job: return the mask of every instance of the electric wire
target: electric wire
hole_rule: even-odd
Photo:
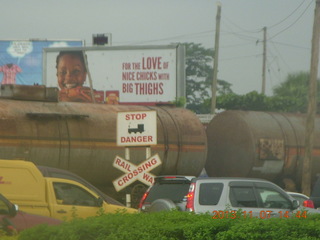
[[[303,0],[300,5],[296,7],[296,8],[293,12],[283,19],[277,23],[274,24],[270,26],[268,26],[268,29],[270,29],[282,23],[290,17],[303,5],[305,1]],[[308,5],[307,9],[309,7]]]
[[[297,23],[297,21],[301,19],[301,18],[305,13],[311,5],[312,3],[312,1],[311,1],[306,8],[298,18],[288,26],[279,32],[274,35],[267,40],[269,40],[273,39],[275,37],[284,32],[290,28],[296,23]]]
[[[231,21],[228,17],[224,16],[224,18],[225,20],[239,29],[244,32],[251,33],[257,33],[261,31],[261,29],[252,30],[248,30],[241,27],[235,23]]]
[[[273,41],[268,41],[272,44],[269,44],[274,48],[277,53],[277,54],[284,64],[285,65],[286,65],[290,72],[291,71],[292,71],[291,67],[289,65],[282,56],[282,55],[276,46]]]
[[[270,41],[273,42],[275,44],[282,45],[298,49],[299,48],[307,50],[311,50],[311,48],[309,47],[300,46],[286,43],[274,41]]]
[[[172,40],[176,40],[178,39],[185,38],[190,39],[192,37],[203,37],[203,34],[208,34],[213,35],[215,30],[206,30],[208,31],[196,32],[197,33],[184,34],[170,37],[158,39],[148,40],[142,41],[138,41],[134,43],[132,42],[119,42],[116,44],[127,44],[129,43],[137,45],[142,44],[157,42]]]
[[[261,54],[251,54],[253,55],[248,55],[235,57],[235,56],[228,58],[220,58],[219,60],[223,61],[230,60],[241,59],[245,58],[260,57],[263,55]]]

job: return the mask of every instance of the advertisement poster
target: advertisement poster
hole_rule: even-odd
[[[185,96],[185,65],[184,48],[180,45],[168,45],[164,46],[102,47],[88,47],[63,49],[53,48],[44,50],[44,76],[46,87],[59,87],[61,101],[90,101],[90,81],[96,98],[103,92],[103,103],[110,104],[135,104],[154,105],[158,103],[166,103],[175,101],[177,97]]]
[[[53,47],[79,47],[83,46],[83,40],[57,40],[53,41],[45,40],[0,40],[0,84],[8,84],[31,85],[43,85],[42,79],[43,75],[42,71],[43,55],[43,49]]]

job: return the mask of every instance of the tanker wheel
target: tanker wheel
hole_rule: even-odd
[[[131,191],[131,206],[134,208],[138,208],[138,206],[143,195],[146,191],[149,188],[146,185],[142,184],[138,184],[134,186]]]

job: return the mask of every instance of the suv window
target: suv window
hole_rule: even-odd
[[[231,204],[234,207],[258,207],[258,204],[256,196],[255,196],[253,187],[231,187],[229,196]]]
[[[158,199],[170,199],[174,202],[177,203],[183,201],[183,199],[188,193],[188,189],[189,191],[190,184],[185,181],[180,182],[176,181],[159,181],[161,182],[157,183],[151,188],[147,198],[146,198],[145,202],[149,202],[150,203]]]
[[[274,208],[289,209],[291,206],[291,202],[283,196],[282,195],[281,193],[274,190],[260,187],[257,188],[257,189],[262,201],[264,209],[265,208]]]
[[[199,204],[202,205],[217,205],[220,199],[223,187],[223,184],[221,183],[203,183],[200,185],[199,196]]]

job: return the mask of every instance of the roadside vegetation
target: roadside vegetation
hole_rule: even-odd
[[[213,219],[211,214],[193,214],[185,212],[172,211],[170,212],[141,213],[131,214],[122,213],[110,214],[104,214],[100,216],[83,219],[75,219],[71,222],[67,222],[59,226],[46,226],[44,225],[23,231],[17,239],[22,240],[80,240],[84,239],[89,240],[100,240],[137,239],[141,240],[145,239],[162,240],[203,240],[207,239],[224,240],[231,240],[235,239],[240,240],[254,240],[269,239],[282,240],[306,239],[304,240],[320,239],[320,215],[310,215],[291,218],[284,217],[280,219],[278,218],[263,219],[251,218],[244,218],[243,214],[238,213],[236,218],[223,217],[220,219]]]
[[[301,113],[307,112],[308,93],[310,76],[309,72],[296,72],[290,73],[282,83],[273,88],[272,96],[267,96],[256,91],[252,91],[242,95],[234,93],[232,89],[232,85],[227,80],[217,79],[217,90],[216,108],[219,110],[240,110],[263,111]],[[209,114],[211,110],[211,88],[213,76],[213,62],[214,50],[204,48],[201,44],[191,43],[183,43],[186,48],[186,108],[198,114]],[[320,93],[320,82],[318,79],[318,96]],[[318,99],[318,107],[320,104],[320,99]],[[243,81],[246,79],[237,79]],[[318,113],[320,112],[319,106],[318,108]]]
[[[18,239],[18,235],[16,234],[11,235],[13,236],[8,236],[8,233],[6,231],[2,230],[0,230],[0,239],[3,240],[16,240]]]

